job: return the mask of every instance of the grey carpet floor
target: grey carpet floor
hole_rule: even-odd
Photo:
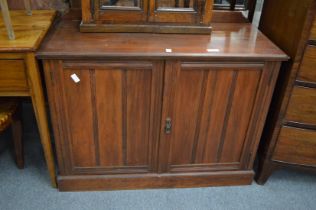
[[[159,210],[170,209],[174,210],[235,209],[248,210],[258,209],[297,210],[316,209],[316,176],[302,173],[287,171],[281,171],[275,172],[264,186],[260,186],[255,183],[249,186],[231,187],[219,187],[179,189],[140,190],[118,191],[90,192],[59,192],[55,189],[50,187],[49,179],[38,137],[33,135],[26,135],[24,139],[26,143],[26,168],[22,170],[17,169],[7,146],[0,153],[0,209],[3,210],[78,210],[121,209],[150,210],[155,209]],[[5,133],[0,139],[8,139],[9,137]]]

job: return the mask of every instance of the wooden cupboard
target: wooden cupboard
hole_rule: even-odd
[[[63,191],[76,190],[125,189],[174,187],[186,187],[251,184],[253,176],[252,165],[274,87],[281,61],[288,57],[266,39],[260,32],[249,24],[219,24],[217,30],[211,37],[206,35],[128,34],[80,33],[75,27],[75,21],[62,21],[46,41],[37,55],[43,60],[45,77],[54,132],[59,169],[58,188]],[[217,47],[219,51],[214,53],[206,51]],[[163,51],[167,44],[172,52]]]

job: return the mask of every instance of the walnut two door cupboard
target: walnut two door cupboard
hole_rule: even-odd
[[[196,50],[209,41],[209,36],[184,35],[118,34],[81,34],[75,31],[71,39],[67,35],[70,31],[69,26],[62,25],[51,37],[38,54],[44,61],[44,69],[56,142],[59,171],[58,181],[59,189],[65,191],[76,190],[125,189],[171,187],[186,187],[251,184],[253,176],[252,165],[281,61],[287,57],[262,36],[257,37],[263,41],[257,45],[265,44],[269,52],[276,55],[262,54],[267,57],[255,55],[228,59],[225,53],[219,57],[206,53],[190,53],[185,50]],[[181,52],[181,56],[164,53],[158,53],[163,46],[162,39],[171,44],[177,42],[172,49]],[[230,38],[245,41],[245,31],[260,32],[246,24],[235,28],[244,27],[241,35]],[[82,53],[74,48],[84,39],[94,40]],[[63,34],[72,44],[57,50]],[[199,38],[194,46],[184,42],[194,38]],[[145,47],[152,52],[142,53],[144,42],[151,43]],[[133,43],[133,46],[126,47],[126,43]],[[100,46],[107,43],[107,47]]]

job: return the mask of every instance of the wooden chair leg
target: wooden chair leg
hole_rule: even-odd
[[[14,154],[16,162],[18,168],[23,169],[24,167],[24,149],[22,137],[22,131],[21,112],[20,107],[19,107],[16,114],[13,116],[13,120],[11,125],[12,131],[13,142]]]
[[[10,40],[14,40],[15,39],[15,35],[13,29],[10,15],[8,7],[7,0],[0,0],[0,6],[2,11],[3,19],[5,25],[7,30],[8,36],[8,37]]]

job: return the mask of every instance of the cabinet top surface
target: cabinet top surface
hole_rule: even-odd
[[[27,16],[25,10],[19,10],[17,11],[10,11],[12,23],[16,38],[15,40],[9,40],[7,36],[7,32],[2,18],[0,18],[0,52],[18,52],[33,51],[37,50],[40,44],[51,25],[55,16],[55,11],[51,10],[32,10],[32,16]],[[1,11],[0,16],[2,17]]]
[[[161,34],[139,33],[79,33],[79,21],[64,20],[59,23],[46,39],[37,53],[38,57],[44,59],[71,59],[128,58],[150,59],[161,58],[190,58],[222,60],[237,61],[247,60],[260,61],[280,61],[287,60],[287,56],[254,26],[248,23],[216,23],[212,24],[213,28],[211,35],[179,34]]]

